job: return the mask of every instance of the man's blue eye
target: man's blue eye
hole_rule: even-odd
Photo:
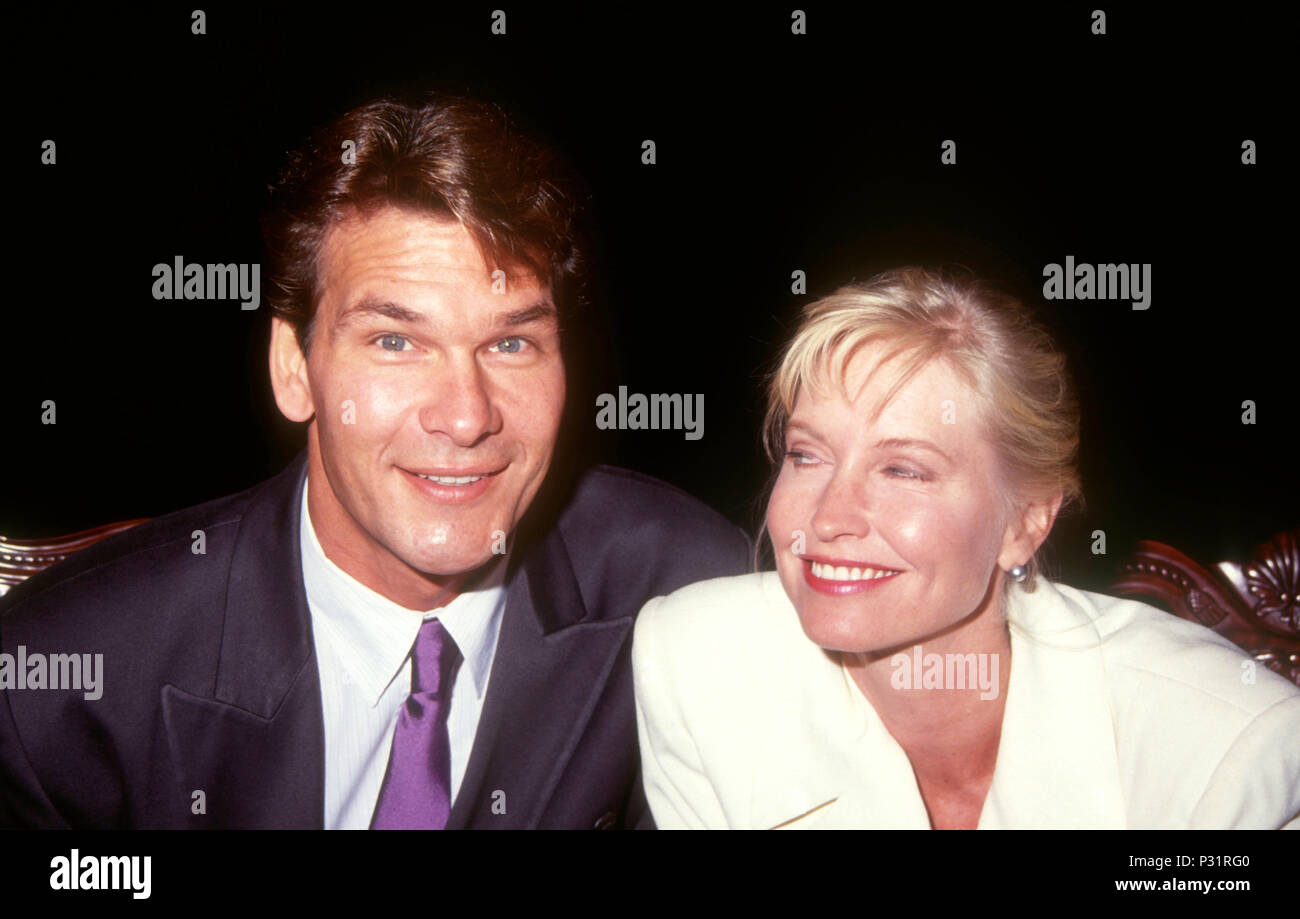
[[[399,351],[404,350],[404,346],[407,340],[403,336],[397,335],[385,335],[380,339],[381,347],[386,350],[395,351]]]
[[[522,350],[523,340],[519,338],[509,338],[499,341],[495,347],[499,352],[512,354],[517,353]]]

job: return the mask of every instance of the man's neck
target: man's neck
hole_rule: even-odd
[[[327,559],[360,584],[405,608],[425,612],[447,606],[498,559],[493,559],[477,570],[444,576],[427,574],[407,565],[366,534],[346,512],[335,503],[320,501],[307,482],[306,486],[309,521],[318,543]]]

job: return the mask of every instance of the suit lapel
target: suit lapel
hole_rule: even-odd
[[[161,698],[170,752],[179,766],[187,796],[203,790],[207,814],[188,815],[190,825],[213,827],[322,827],[324,807],[324,726],[310,618],[303,586],[299,545],[299,510],[306,465],[304,454],[258,491],[240,523],[229,569],[221,649],[211,699],[165,685]]]
[[[611,673],[627,643],[633,620],[589,621],[567,549],[557,528],[551,528],[529,551],[507,581],[507,597],[500,638],[471,757],[447,827],[519,828],[538,825],[602,695]]]

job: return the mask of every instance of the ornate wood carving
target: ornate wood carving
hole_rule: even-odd
[[[1158,601],[1179,616],[1208,626],[1243,648],[1257,660],[1300,686],[1300,557],[1300,530],[1282,532],[1255,549],[1247,563],[1222,562],[1212,568],[1205,568],[1172,547],[1155,541],[1140,541],[1134,554],[1122,562],[1111,589],[1117,594]]]
[[[108,524],[64,536],[30,540],[14,539],[0,536],[0,595],[4,594],[14,585],[76,552],[80,551],[109,536],[144,522],[145,518]]]

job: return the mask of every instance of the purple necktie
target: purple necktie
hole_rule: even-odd
[[[400,713],[394,736],[386,775],[372,819],[371,829],[443,829],[451,810],[450,777],[450,744],[447,723],[454,673],[462,657],[454,641],[436,618],[422,624],[412,652],[412,690]]]

